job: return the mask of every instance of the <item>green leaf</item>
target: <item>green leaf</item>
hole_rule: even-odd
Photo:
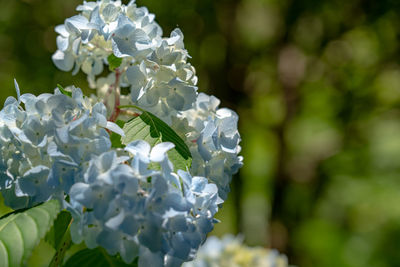
[[[13,267],[25,265],[32,252],[35,247],[45,235],[48,230],[52,227],[53,223],[60,211],[60,203],[56,200],[52,200],[38,206],[25,210],[22,212],[14,212],[0,220],[0,266],[8,266]]]
[[[4,204],[4,199],[2,194],[0,192],[0,216],[2,216],[9,213],[13,211],[13,210]]]
[[[109,64],[109,68],[112,72],[113,71],[120,66],[122,62],[122,58],[119,58],[114,55],[115,54],[110,54],[112,55],[109,55],[107,59]]]
[[[52,246],[52,245],[47,242],[43,239],[42,239],[32,252],[31,255],[28,260],[24,266],[45,267],[49,267],[49,265],[56,251],[55,250]]]
[[[72,243],[70,231],[70,228],[68,227],[59,243],[56,251],[49,265],[49,267],[54,267],[61,266],[61,265],[64,260],[65,255],[68,249],[71,247]]]
[[[53,267],[60,266],[63,261],[63,259],[67,250],[71,244],[71,240],[69,228],[72,218],[71,214],[65,210],[60,213],[55,221],[53,226],[44,239],[50,244],[51,244],[56,251],[53,256],[49,265],[49,267]]]
[[[72,92],[67,91],[59,84],[57,84],[57,86],[61,93],[67,96],[72,97]]]
[[[64,265],[64,267],[90,267],[94,266],[99,267],[137,267],[137,261],[135,261],[131,264],[127,264],[115,256],[111,256],[102,248],[97,248],[95,249],[85,249],[80,251],[75,254],[70,258],[68,260]]]
[[[45,240],[50,244],[56,249],[58,248],[63,238],[64,234],[68,228],[72,218],[70,212],[64,210],[60,212],[60,213],[57,217],[52,228],[50,230],[46,235]]]
[[[121,141],[121,135],[118,134],[114,132],[111,132],[110,137],[110,138],[112,145],[113,148],[122,148],[124,147]],[[119,120],[117,120],[116,123],[119,127],[123,128],[125,124],[125,121]]]
[[[119,108],[133,107],[143,112],[141,115],[132,119],[125,124],[123,128],[125,135],[122,139],[122,143],[125,145],[135,140],[145,140],[153,147],[157,144],[163,142],[171,142],[176,146],[168,152],[168,156],[174,167],[175,171],[179,169],[184,170],[189,170],[192,162],[192,157],[189,149],[185,143],[172,128],[160,119],[151,113],[134,106],[122,106]]]

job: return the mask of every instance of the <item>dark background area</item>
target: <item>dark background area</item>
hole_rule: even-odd
[[[217,217],[222,221],[212,234],[243,233],[247,244],[276,248],[288,255],[290,263],[305,267],[369,266],[386,267],[400,266],[400,48],[399,44],[400,24],[400,2],[393,0],[374,1],[338,0],[168,0],[137,0],[139,6],[145,5],[154,13],[166,36],[176,27],[180,27],[185,35],[185,43],[199,77],[199,90],[220,97],[223,106],[236,110],[240,116],[240,128],[245,166],[233,181],[229,199]],[[73,84],[82,88],[87,94],[91,93],[84,74],[72,75],[56,69],[50,58],[56,48],[54,27],[76,13],[75,8],[82,1],[72,0],[0,0],[0,102],[10,95],[14,95],[13,78],[17,79],[23,93],[41,93],[53,91],[57,83],[64,85]]]

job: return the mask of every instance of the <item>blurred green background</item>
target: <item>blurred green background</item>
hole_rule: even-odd
[[[235,110],[240,114],[240,127],[245,164],[239,175],[234,178],[229,199],[217,217],[221,220],[212,234],[243,233],[247,244],[277,248],[288,255],[290,263],[305,267],[311,266],[330,267],[400,266],[400,45],[400,0],[301,0],[138,0],[138,5],[146,5],[156,16],[166,35],[177,26],[185,33],[185,45],[192,57],[191,63],[197,68],[200,90],[218,96],[224,105]],[[56,50],[54,26],[77,13],[73,10],[82,1],[76,0],[0,0],[0,73],[1,103],[9,95],[14,95],[13,78],[17,78],[23,93],[40,93],[52,91],[56,84],[75,84],[90,93],[83,73],[74,76],[57,70],[51,60],[51,54]]]

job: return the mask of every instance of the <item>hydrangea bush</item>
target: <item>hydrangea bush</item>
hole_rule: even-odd
[[[238,117],[234,111],[219,107],[220,101],[215,97],[198,92],[195,68],[187,61],[190,57],[184,46],[182,32],[177,28],[167,37],[163,37],[162,29],[155,21],[155,16],[144,7],[137,7],[134,0],[125,6],[120,1],[103,0],[95,2],[85,2],[76,8],[79,14],[65,20],[64,24],[56,27],[58,49],[52,57],[54,63],[61,71],[83,72],[87,74],[89,86],[96,91],[90,96],[84,96],[79,88],[58,86],[53,93],[38,95],[22,94],[16,81],[17,98],[8,97],[0,114],[0,188],[5,204],[16,211],[0,219],[0,266],[24,266],[42,237],[57,249],[50,266],[84,266],[104,261],[117,266],[181,266],[184,262],[192,260],[217,221],[214,216],[228,195],[231,178],[242,165],[239,142],[240,136],[237,129]],[[64,256],[71,242],[78,243],[84,242],[86,248],[78,252],[65,261]]]

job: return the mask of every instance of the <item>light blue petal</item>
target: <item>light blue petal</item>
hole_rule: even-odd
[[[139,259],[138,266],[143,267],[147,266],[156,267],[162,267],[164,266],[163,259],[163,255],[160,253],[154,253],[152,252],[147,248],[143,246],[140,246],[139,255]]]
[[[69,39],[68,37],[64,37],[60,35],[56,37],[57,46],[58,50],[63,51],[63,52],[67,50],[69,45]]]
[[[18,104],[19,103],[21,103],[20,95],[20,91],[19,86],[16,80],[17,79],[14,79],[14,83],[17,95]]]
[[[74,64],[74,58],[72,54],[68,52],[63,52],[59,50],[58,50],[53,54],[52,59],[55,65],[61,70],[66,71],[70,71],[72,68]]]
[[[160,143],[153,147],[150,154],[150,160],[154,162],[162,162],[167,156],[167,152],[176,146],[173,143],[169,142],[162,142],[164,143]]]
[[[123,138],[125,135],[125,134],[123,130],[116,124],[112,122],[109,121],[108,120],[105,128],[122,136]]]

